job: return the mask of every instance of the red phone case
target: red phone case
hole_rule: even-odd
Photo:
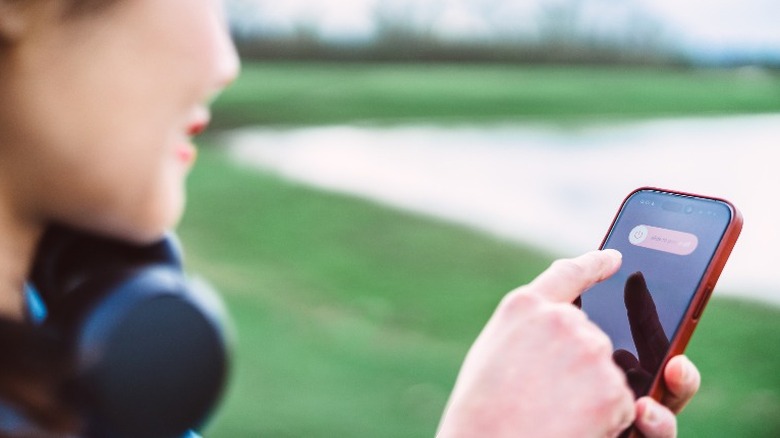
[[[609,229],[611,231],[615,225],[626,201],[639,191],[653,191],[688,197],[712,200],[721,202],[728,206],[731,211],[731,219],[715,252],[709,265],[702,278],[674,338],[670,340],[669,349],[658,374],[655,378],[648,393],[654,400],[661,401],[668,390],[662,377],[664,369],[670,358],[683,353],[711,296],[717,281],[736,242],[743,226],[743,217],[739,210],[730,202],[725,199],[651,187],[642,187],[631,192],[624,200],[615,216]],[[609,231],[599,247],[603,249],[609,235]],[[635,437],[642,436],[634,430],[630,436]]]

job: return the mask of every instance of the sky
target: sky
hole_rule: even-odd
[[[237,27],[269,34],[286,34],[303,27],[328,40],[368,40],[375,34],[375,16],[399,17],[410,26],[422,26],[445,38],[483,38],[534,35],[543,24],[540,18],[558,5],[580,3],[587,27],[603,32],[631,32],[639,17],[660,24],[658,32],[669,41],[687,51],[705,57],[718,57],[727,52],[780,58],[780,1],[774,0],[283,0],[228,0],[231,19]]]

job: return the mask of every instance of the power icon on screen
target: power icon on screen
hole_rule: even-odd
[[[630,243],[637,245],[641,243],[646,239],[648,234],[648,230],[646,226],[642,225],[638,225],[630,232],[629,237]]]

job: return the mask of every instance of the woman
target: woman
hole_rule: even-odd
[[[38,241],[48,223],[56,221],[96,233],[141,243],[156,239],[177,222],[184,206],[184,179],[196,156],[190,138],[204,129],[209,122],[208,102],[237,75],[238,59],[226,30],[220,2],[213,0],[138,0],[102,1],[1,0],[0,5],[0,211],[0,314],[18,333],[25,313],[22,293]],[[4,403],[13,405],[21,416],[31,418],[46,430],[76,432],[85,425],[56,399],[58,380],[67,378],[67,368],[50,366],[57,357],[46,337],[36,337],[32,340],[6,345],[21,337],[8,334],[9,342],[3,344],[2,380],[0,389]],[[20,419],[0,414],[5,423],[15,423]],[[23,431],[38,437],[42,432]]]
[[[0,0],[0,316],[0,347],[4,353],[0,363],[0,411],[14,411],[37,426],[36,437],[47,433],[79,436],[84,427],[77,411],[73,412],[57,397],[59,385],[69,374],[56,340],[37,334],[25,320],[23,290],[40,236],[50,223],[57,222],[98,234],[140,243],[153,241],[177,224],[184,205],[184,179],[196,156],[191,139],[209,123],[208,102],[237,75],[238,59],[227,32],[219,0]],[[698,389],[698,372],[685,358],[675,358],[666,369],[667,383],[673,394],[664,407],[646,398],[635,404],[620,370],[611,362],[608,339],[568,303],[589,285],[612,274],[620,263],[617,253],[594,252],[577,259],[558,262],[531,284],[507,296],[473,347],[463,367],[439,433],[443,436],[614,436],[634,420],[648,437],[675,436],[674,412],[680,409]],[[0,415],[0,435],[18,436],[13,424]],[[534,363],[514,359],[534,353]]]

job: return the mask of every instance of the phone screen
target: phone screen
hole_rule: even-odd
[[[732,209],[723,201],[649,190],[636,191],[625,201],[602,248],[618,249],[623,255],[623,265],[615,275],[585,292],[581,298],[581,309],[611,338],[615,351],[612,357],[626,372],[629,383],[637,397],[646,395],[668,352],[670,341],[674,339],[699,286],[732,218]]]

